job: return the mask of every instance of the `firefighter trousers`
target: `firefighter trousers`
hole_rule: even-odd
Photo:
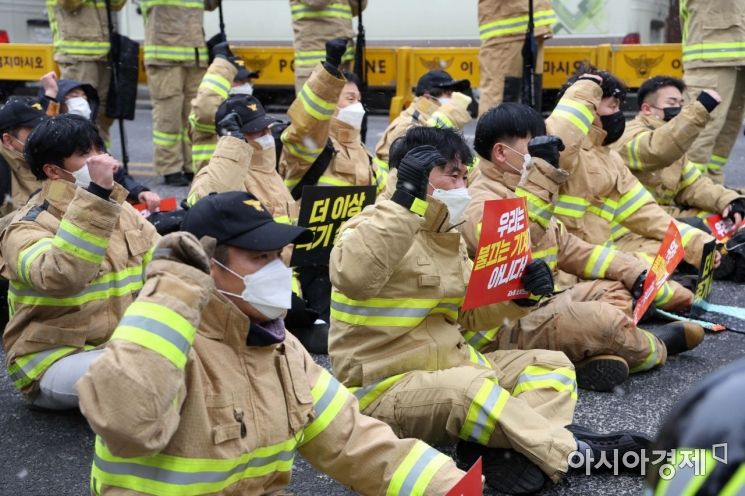
[[[480,97],[479,102],[479,116],[485,112],[503,101],[506,77],[522,77],[522,48],[525,40],[503,43],[497,42],[493,39],[481,44],[479,52],[480,81],[479,86]],[[543,47],[544,42],[543,38],[537,38],[538,53],[535,71],[537,75],[543,73],[544,52]]]
[[[104,349],[96,349],[88,351],[72,354],[57,361],[44,372],[39,385],[39,393],[32,403],[34,407],[52,410],[62,410],[78,408],[78,395],[75,387],[78,381],[88,370],[92,362],[104,353]]]
[[[624,359],[632,372],[646,371],[665,362],[667,355],[666,347],[656,336],[635,326],[631,316],[633,298],[621,282],[606,280],[582,281],[550,298],[518,321],[501,329],[494,344],[500,349],[544,349],[562,351],[573,362],[578,362],[597,355],[614,355]]]
[[[153,129],[154,163],[157,174],[164,175],[182,172],[193,173],[190,139],[188,133],[188,117],[191,110],[191,100],[196,97],[197,90],[205,71],[203,68],[177,65],[173,66],[164,66],[148,65],[146,68],[153,110]]]
[[[367,407],[362,412],[388,423],[399,437],[418,438],[435,445],[452,444],[462,439],[493,447],[514,449],[527,457],[556,482],[568,469],[568,456],[576,450],[576,440],[564,427],[572,422],[577,395],[574,368],[563,353],[543,350],[517,351],[496,351],[485,355],[491,367],[463,366],[437,371],[417,371],[408,373]]]
[[[706,171],[714,182],[723,184],[724,178],[722,168],[726,163],[740,131],[745,115],[745,66],[735,66],[733,67],[712,67],[689,69],[685,71],[684,80],[687,86],[686,93],[686,101],[690,102],[695,100],[701,91],[707,89],[714,89],[721,95],[722,101],[711,114],[712,119],[691,146],[688,153],[688,159],[702,167],[706,167]]]
[[[111,148],[110,134],[110,130],[113,120],[106,115],[106,103],[110,86],[111,70],[107,61],[79,61],[72,63],[59,63],[61,79],[74,80],[89,84],[95,88],[98,94],[99,100],[99,106],[96,121],[99,131],[107,147]]]

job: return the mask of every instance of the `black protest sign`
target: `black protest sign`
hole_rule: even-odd
[[[698,317],[707,311],[703,307],[702,302],[707,302],[713,288],[715,251],[716,241],[712,241],[704,245],[701,264],[692,307],[689,315],[694,318]]]
[[[344,222],[360,212],[364,207],[374,203],[376,191],[375,186],[328,187],[324,186],[307,186],[303,189],[298,224],[314,232],[314,238],[312,242],[305,244],[295,244],[290,266],[328,265],[330,254],[340,228]]]

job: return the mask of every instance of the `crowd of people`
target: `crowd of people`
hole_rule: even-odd
[[[289,481],[296,452],[328,475],[362,494],[446,494],[481,457],[486,485],[509,494],[534,494],[572,471],[603,472],[591,460],[616,460],[604,470],[641,471],[618,461],[652,448],[652,438],[636,431],[600,433],[572,422],[580,389],[610,393],[632,374],[661,368],[669,357],[695,349],[704,339],[704,328],[693,320],[650,326],[657,308],[685,315],[694,303],[688,276],[669,280],[654,296],[653,306],[637,325],[632,316],[649,269],[671,222],[679,229],[685,253],[681,271],[698,272],[706,245],[715,239],[705,219],[714,214],[736,229],[745,219],[745,194],[721,185],[721,169],[735,141],[724,135],[745,105],[742,92],[702,84],[707,37],[698,30],[699,0],[686,2],[684,53],[688,82],[667,76],[652,77],[638,89],[638,115],[627,123],[622,110],[628,89],[616,75],[587,66],[568,79],[547,119],[529,105],[504,100],[516,71],[510,51],[525,37],[527,2],[480,1],[482,86],[473,144],[461,132],[470,121],[470,83],[435,69],[419,78],[412,103],[387,127],[373,151],[360,138],[365,113],[359,80],[349,71],[353,53],[351,20],[368,2],[290,1],[295,30],[297,91],[285,124],[269,116],[251,89],[252,73],[224,42],[204,49],[202,14],[217,2],[145,1],[145,61],[153,106],[154,165],[168,185],[189,186],[177,228],[163,233],[131,206],[139,202],[156,211],[161,197],[137,181],[107,152],[110,121],[101,107],[108,89],[106,8],[90,0],[61,0],[48,4],[61,76],[45,74],[38,98],[12,98],[0,108],[0,165],[8,186],[0,226],[1,275],[6,280],[9,317],[2,336],[9,378],[33,409],[80,409],[96,435],[91,480],[93,494],[265,494],[280,491]],[[525,198],[532,259],[520,280],[530,296],[470,309],[462,308],[480,240],[487,200]],[[343,225],[326,264],[292,266],[293,245],[313,241],[313,233],[297,224],[304,186],[374,186],[377,200]],[[735,248],[715,251],[716,279],[744,282],[745,254]],[[717,67],[722,77],[740,80],[745,53]],[[536,6],[540,41],[550,36],[551,5]],[[732,7],[742,22],[720,28],[745,38],[745,10]],[[331,371],[317,365],[309,353],[330,355]],[[454,460],[431,447],[455,445]],[[678,494],[665,480],[657,494]],[[730,479],[721,473],[707,483],[724,485]]]

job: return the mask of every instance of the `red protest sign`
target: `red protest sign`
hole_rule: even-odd
[[[159,206],[159,211],[164,212],[175,211],[178,207],[177,201],[175,197],[169,197],[161,200]],[[152,212],[149,211],[145,203],[138,203],[133,205],[134,208],[140,212],[143,217],[147,218]]]
[[[646,277],[643,287],[642,296],[637,300],[633,314],[634,322],[637,324],[653,301],[655,296],[673,272],[684,256],[684,252],[682,240],[680,233],[674,222],[671,221],[661,245],[658,253]]]
[[[525,198],[491,200],[485,202],[480,239],[471,276],[462,309],[466,310],[502,301],[528,297],[530,293],[523,288],[521,278],[527,265],[531,261],[529,226]]]
[[[713,236],[719,241],[727,241],[737,230],[738,226],[728,219],[723,218],[720,214],[713,214],[706,217],[706,222],[710,229]]]
[[[460,481],[448,492],[446,496],[483,496],[482,470],[482,459],[479,458]]]

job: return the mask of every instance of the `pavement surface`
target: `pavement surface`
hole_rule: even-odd
[[[77,412],[53,413],[30,410],[12,386],[4,367],[0,367],[0,431],[2,435],[2,449],[0,453],[0,495],[82,495],[88,493],[88,480],[93,447],[93,436],[84,418]],[[601,431],[631,429],[654,435],[675,401],[709,373],[745,355],[745,335],[724,332],[716,334],[710,333],[696,350],[670,359],[665,366],[647,373],[635,375],[613,393],[597,393],[581,391],[574,421]],[[135,121],[125,123],[130,150],[131,172],[163,196],[175,196],[180,200],[186,196],[186,188],[166,188],[152,170],[151,117],[148,109],[140,108]],[[583,495],[596,494],[623,495],[640,494],[643,489],[643,480],[637,477],[608,475],[592,476],[571,474],[559,484],[544,491],[546,495]],[[289,490],[297,495],[320,495],[330,496],[354,494],[347,489],[314,469],[298,456]],[[735,187],[745,187],[745,138],[740,136],[727,169],[727,185]],[[715,282],[712,302],[745,308],[745,290],[740,286],[725,282]],[[368,141],[373,147],[388,122],[385,117],[371,117]],[[745,332],[745,321],[708,313],[708,318]],[[112,149],[115,155],[120,156],[116,130]],[[472,142],[474,123],[466,127],[466,137]],[[317,362],[328,368],[328,357],[316,356]],[[447,453],[453,453],[447,448],[441,448]]]

